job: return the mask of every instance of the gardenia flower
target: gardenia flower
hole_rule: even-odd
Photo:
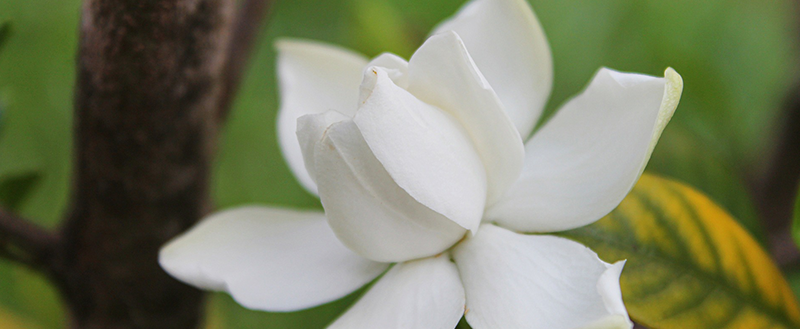
[[[607,264],[585,246],[565,238],[539,234],[561,231],[588,225],[614,210],[639,178],[662,131],[677,106],[682,88],[681,76],[668,68],[663,78],[600,69],[586,89],[565,105],[524,144],[536,124],[552,87],[551,53],[540,25],[525,0],[472,0],[451,19],[439,25],[409,60],[385,53],[369,61],[356,53],[310,41],[282,40],[277,44],[281,105],[278,121],[279,142],[291,168],[304,187],[320,197],[325,212],[258,207],[247,207],[216,213],[162,248],[160,265],[175,278],[204,289],[225,291],[246,308],[271,311],[296,311],[339,299],[381,276],[352,307],[329,327],[350,329],[397,328],[453,329],[463,315],[474,329],[505,328],[632,328],[621,296],[619,279],[624,263]]]

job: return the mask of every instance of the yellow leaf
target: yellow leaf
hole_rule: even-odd
[[[769,256],[751,236],[726,212],[705,196],[684,184],[645,174],[627,198],[610,214],[593,225],[559,234],[585,244],[594,250],[606,261],[628,260],[621,278],[623,297],[631,317],[636,321],[652,329],[689,328],[800,328],[800,308],[789,286]]]
[[[0,308],[0,328],[7,329],[36,329],[41,327],[36,326],[29,322],[23,320],[6,310],[7,309]]]
[[[206,303],[206,317],[204,322],[203,329],[221,329],[226,328],[224,322],[224,318],[222,310],[218,307],[217,303],[210,303]]]

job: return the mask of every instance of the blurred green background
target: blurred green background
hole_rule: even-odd
[[[795,2],[779,0],[605,0],[530,0],[550,40],[555,66],[555,87],[546,112],[550,115],[569,97],[582,89],[599,66],[660,76],[669,65],[682,74],[685,82],[684,96],[647,169],[688,183],[703,191],[728,210],[763,243],[765,238],[746,182],[762,175],[766,159],[773,151],[786,96],[798,80],[798,22]],[[342,45],[372,56],[387,50],[408,58],[436,23],[456,12],[463,0],[279,0],[259,42],[233,113],[221,136],[213,183],[213,198],[219,208],[254,203],[300,207],[320,207],[318,201],[299,186],[281,158],[275,135],[276,95],[273,41],[278,37],[309,38]],[[50,227],[55,227],[66,208],[70,177],[72,106],[80,0],[1,0],[0,23],[11,22],[11,34],[0,48],[0,204]],[[63,310],[54,291],[39,275],[0,259],[0,328],[64,328]],[[210,300],[209,328],[322,328],[357,297],[358,292],[342,301],[298,313],[272,314],[245,310],[220,293]],[[800,285],[800,274],[790,273],[790,280]]]

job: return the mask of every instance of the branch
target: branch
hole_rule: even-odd
[[[785,230],[782,232],[777,232],[769,236],[770,240],[770,253],[775,261],[782,269],[786,269],[796,267],[800,261],[800,251],[799,253],[789,230]]]
[[[230,43],[227,50],[227,58],[224,65],[222,88],[219,107],[217,114],[220,123],[225,121],[232,107],[232,103],[240,85],[246,67],[259,33],[263,24],[271,10],[274,0],[243,0],[238,10],[234,20],[235,25],[232,32]]]
[[[800,93],[796,92],[800,89],[800,83],[794,90],[787,102],[782,119],[783,125],[777,139],[777,147],[768,163],[766,174],[754,184],[755,198],[762,221],[770,236],[772,253],[778,263],[785,266],[800,261],[800,253],[789,235],[794,199],[800,177],[800,125]]]
[[[36,269],[49,269],[54,247],[58,242],[58,236],[36,225],[29,221],[14,215],[0,208],[0,256],[20,263]]]
[[[779,119],[782,125],[776,139],[776,148],[769,158],[763,175],[751,179],[751,185],[762,223],[769,235],[771,252],[777,263],[785,268],[797,265],[800,260],[800,252],[791,239],[790,230],[794,199],[800,180],[800,127],[800,81],[796,81],[794,87],[787,93],[783,109],[783,117]],[[795,6],[800,5],[800,1],[794,1]]]

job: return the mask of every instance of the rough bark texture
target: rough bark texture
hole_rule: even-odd
[[[230,107],[259,28],[273,1],[267,0],[243,0],[235,20],[231,18],[236,0],[84,0],[80,33],[75,110],[75,170],[71,208],[60,231],[49,232],[21,218],[0,209],[0,256],[26,265],[47,275],[60,289],[70,312],[72,327],[90,329],[198,328],[202,321],[203,293],[169,277],[157,264],[159,248],[167,241],[196,223],[208,209],[208,186],[211,160],[216,133]]]
[[[76,102],[76,158],[72,209],[63,228],[63,243],[54,278],[62,289],[76,328],[196,328],[202,315],[202,293],[169,277],[157,264],[158,250],[166,241],[194,224],[208,209],[208,183],[213,144],[217,129],[216,111],[219,105],[222,69],[225,60],[233,0],[86,0],[83,5]]]

